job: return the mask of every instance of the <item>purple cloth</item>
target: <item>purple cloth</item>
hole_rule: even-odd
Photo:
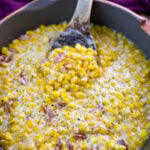
[[[0,19],[4,18],[6,16],[17,9],[23,6],[32,1],[33,0],[0,0]]]
[[[126,7],[138,13],[145,13],[149,12],[150,14],[150,0],[109,0],[116,3],[117,3]]]
[[[124,6],[136,12],[141,13],[150,12],[150,0],[111,0],[109,1],[115,2]],[[0,19],[4,18],[6,16],[17,9],[23,6],[32,1],[33,0],[0,0]]]

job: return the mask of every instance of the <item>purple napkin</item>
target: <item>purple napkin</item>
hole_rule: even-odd
[[[136,12],[141,13],[150,12],[150,0],[108,0],[114,2],[115,2],[124,6]],[[33,0],[0,0],[0,19],[4,18],[6,16],[17,9],[23,6],[32,1]]]
[[[4,18],[6,16],[17,9],[23,6],[32,1],[33,0],[0,0],[0,19]]]
[[[116,3],[117,3],[126,7],[138,13],[145,13],[149,12],[150,14],[150,0],[108,0]]]

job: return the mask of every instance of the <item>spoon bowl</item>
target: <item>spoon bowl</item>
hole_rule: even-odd
[[[64,46],[64,45],[68,45],[74,47],[76,43],[83,45],[88,48],[92,48],[94,51],[96,48],[96,46],[92,36],[90,33],[90,20],[91,10],[93,2],[93,0],[78,0],[77,6],[73,16],[70,22],[68,27],[58,38],[53,41],[51,50],[55,49],[56,48],[60,48]]]

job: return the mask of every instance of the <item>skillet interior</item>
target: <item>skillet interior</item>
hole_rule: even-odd
[[[34,2],[33,2],[25,7],[16,12],[0,22],[0,47],[8,45],[14,38],[16,38],[21,35],[26,31],[30,29],[33,29],[37,27],[41,24],[48,24],[57,23],[61,22],[65,20],[69,21],[74,11],[76,4],[77,0],[38,0]],[[137,45],[143,52],[148,59],[150,59],[150,36],[143,31],[140,26],[142,19],[138,17],[132,13],[115,4],[108,2],[97,0],[94,4],[92,12],[92,16],[91,18],[92,22],[101,25],[105,25],[119,32],[121,32]],[[150,148],[150,139],[149,139],[142,150],[149,150]]]

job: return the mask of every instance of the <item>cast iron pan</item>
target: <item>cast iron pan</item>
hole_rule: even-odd
[[[78,0],[35,0],[26,6],[20,9],[14,13],[10,15],[1,21],[0,22],[0,49],[2,46],[6,46],[14,39],[25,33],[25,31],[30,30],[36,28],[41,24],[46,24],[46,25],[54,23],[59,23],[66,20],[69,21],[74,11],[77,1]],[[136,14],[121,6],[104,0],[95,0],[92,11],[91,22],[96,23],[94,24],[104,25],[124,34],[127,38],[134,42],[142,51],[147,58],[150,59],[150,22],[146,19],[137,15]],[[142,149],[143,150],[150,150],[150,138],[149,138]]]

